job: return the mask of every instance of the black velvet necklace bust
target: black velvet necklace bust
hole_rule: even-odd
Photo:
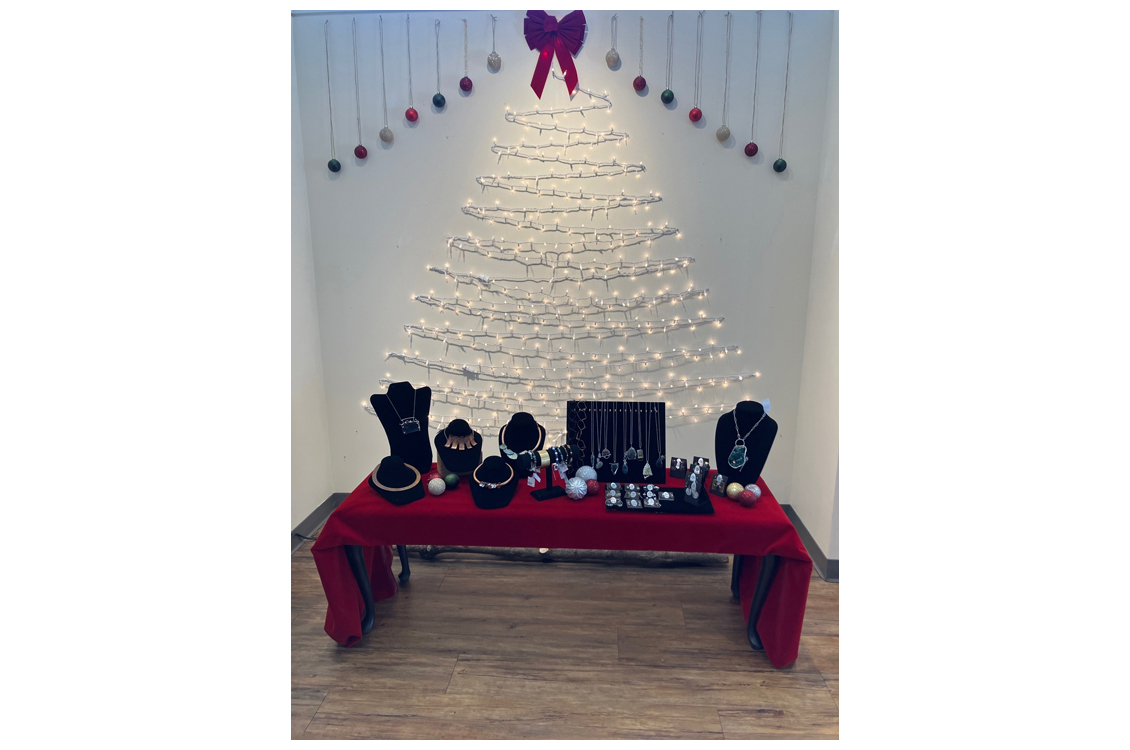
[[[516,412],[501,430],[498,438],[500,455],[516,472],[520,471],[516,457],[512,458],[501,449],[504,445],[516,455],[529,450],[540,450],[544,448],[545,436],[545,430],[536,421],[532,415],[526,412]],[[520,472],[527,476],[530,472]]]
[[[437,468],[442,476],[451,473],[462,475],[470,474],[482,461],[483,438],[479,432],[473,430],[469,423],[462,419],[454,419],[445,429],[438,432],[434,440],[437,458]]]
[[[432,448],[428,436],[428,416],[430,411],[431,391],[427,386],[415,390],[409,381],[389,384],[386,394],[373,394],[370,398],[370,403],[382,423],[390,446],[390,454],[398,456],[423,474],[430,472],[432,461]],[[412,417],[419,421],[419,431],[404,434],[401,420]]]
[[[761,474],[778,430],[778,424],[765,413],[762,404],[752,401],[743,401],[738,403],[734,411],[725,413],[719,418],[716,430],[716,468],[718,473],[726,476],[728,481],[746,485],[756,482]],[[740,470],[732,467],[728,461],[737,440],[751,429],[765,414],[764,419],[745,439],[747,461]],[[735,412],[738,426],[735,430]]]

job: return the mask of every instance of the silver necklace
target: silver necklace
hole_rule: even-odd
[[[765,417],[766,413],[764,411],[762,415],[746,434],[738,437],[728,458],[728,464],[733,468],[738,470],[742,469],[747,462],[747,450],[745,442],[749,436]],[[736,433],[740,434],[740,429],[737,418],[737,408],[735,407],[733,414]]]
[[[401,417],[393,401],[386,391],[386,397],[389,401],[400,422],[402,433],[406,435],[418,432],[421,430],[419,420],[415,417],[417,389],[413,389],[413,399],[412,416],[405,418]]]
[[[646,434],[645,439],[646,447],[644,456],[645,460],[645,464],[643,468],[642,474],[645,479],[650,477],[654,474],[649,460],[651,442],[650,438],[651,432],[650,426],[651,422],[651,409],[646,411],[646,426],[645,430]]]

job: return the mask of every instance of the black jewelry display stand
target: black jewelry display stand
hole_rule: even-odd
[[[566,492],[564,488],[556,485],[554,479],[554,468],[552,465],[543,467],[546,472],[546,487],[542,489],[531,491],[531,496],[536,500],[541,501],[559,497],[565,496]]]
[[[747,451],[745,464],[740,470],[732,467],[728,461],[730,455],[738,438],[750,430],[765,413],[763,404],[752,401],[741,401],[735,407],[739,432],[735,428],[735,419],[734,412],[727,412],[719,417],[716,430],[716,464],[714,468],[720,473],[726,475],[729,483],[735,482],[744,486],[756,482],[761,474],[778,430],[778,424],[767,415],[745,440]]]
[[[390,454],[400,457],[404,462],[414,467],[423,475],[430,471],[433,458],[431,441],[428,436],[431,393],[429,386],[416,389],[408,382],[397,382],[389,385],[386,394],[373,394],[370,398],[370,403],[385,431],[390,447]],[[412,417],[419,421],[420,431],[404,434],[401,423],[402,419]]]
[[[567,401],[567,432],[569,444],[577,445],[581,452],[583,465],[589,465],[591,455],[607,448],[611,453],[600,468],[593,466],[597,473],[597,480],[601,482],[637,483],[663,485],[667,479],[666,467],[659,457],[666,456],[665,402],[605,401]],[[632,446],[641,454],[648,452],[635,460],[629,459],[627,473],[618,470],[614,475],[611,469],[613,462],[622,466],[625,452]],[[645,463],[650,463],[653,473],[648,477],[642,476]],[[594,419],[599,427],[595,442],[593,437]],[[652,445],[648,445],[647,436],[650,431]],[[607,431],[603,424],[607,418]],[[634,434],[633,438],[630,445],[629,436]],[[647,414],[652,418],[648,425]]]

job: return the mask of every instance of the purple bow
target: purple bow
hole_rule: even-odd
[[[555,51],[570,95],[577,89],[578,76],[572,56],[577,54],[581,47],[585,32],[586,20],[582,10],[571,11],[559,21],[554,17],[540,10],[528,10],[524,22],[524,35],[530,49],[541,52],[530,85],[540,100],[549,74],[553,56]]]

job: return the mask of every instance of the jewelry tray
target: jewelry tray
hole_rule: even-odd
[[[666,502],[660,501],[660,508],[630,508],[626,505],[619,507],[611,507],[605,506],[606,510],[612,512],[638,514],[675,514],[698,515],[711,515],[715,513],[711,501],[706,492],[700,492],[700,499],[705,500],[704,504],[697,506],[686,503],[684,487],[665,487],[659,486],[659,490],[670,491],[674,496],[674,500]]]

